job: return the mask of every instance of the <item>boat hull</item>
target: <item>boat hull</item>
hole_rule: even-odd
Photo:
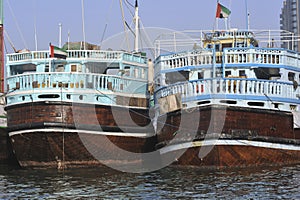
[[[147,109],[130,109],[122,107],[100,106],[81,104],[74,104],[62,102],[40,102],[31,104],[23,104],[6,108],[8,119],[9,135],[15,155],[21,167],[30,167],[34,168],[53,167],[63,168],[68,167],[85,167],[101,165],[120,165],[138,163],[144,162],[140,157],[132,157],[126,156],[128,152],[138,154],[152,151],[156,142]],[[120,116],[130,115],[122,120],[114,120],[115,115]]]
[[[164,121],[164,123],[158,123],[158,143],[155,148],[160,149],[163,161],[174,160],[173,164],[184,165],[188,165],[212,168],[260,166],[293,164],[300,163],[300,131],[293,128],[293,115],[289,112],[265,110],[255,108],[228,107],[227,106],[220,105],[216,106],[208,106],[191,110],[180,110],[163,115],[158,118],[158,121]],[[183,118],[192,120],[183,120]]]
[[[9,151],[8,136],[6,128],[0,128],[0,163],[8,163],[9,159]]]

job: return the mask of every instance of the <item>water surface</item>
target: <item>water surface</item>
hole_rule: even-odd
[[[0,165],[0,199],[108,199],[203,199],[201,198],[217,199],[300,199],[300,165],[279,167],[253,169],[208,171],[195,168],[171,166],[155,172],[140,174],[133,174],[120,172],[104,167],[92,169],[68,169],[63,171],[59,171],[54,169],[48,170],[29,170],[12,169],[5,165]]]

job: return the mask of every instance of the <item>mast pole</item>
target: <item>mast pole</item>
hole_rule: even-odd
[[[62,46],[62,23],[59,23],[59,48],[63,47]]]
[[[4,93],[4,36],[3,21],[4,17],[3,8],[3,0],[0,0],[0,31],[0,54],[1,58],[0,65],[1,70],[0,79],[1,77],[0,84],[0,92],[3,93]]]
[[[139,51],[139,12],[138,5],[138,1],[136,0],[135,3],[135,15],[134,19],[135,23],[135,49],[134,47],[136,53],[137,52]]]
[[[84,45],[83,43],[84,48],[82,49],[86,50],[86,44],[85,46],[86,41],[85,28],[85,20],[84,5],[84,0],[82,0],[81,4],[82,2],[82,27],[83,37],[83,41]]]
[[[250,17],[248,9],[248,4],[247,0],[245,0],[246,15],[246,28],[249,32],[250,27],[249,20],[250,22]]]

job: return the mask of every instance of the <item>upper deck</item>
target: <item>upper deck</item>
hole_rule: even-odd
[[[83,50],[68,50],[66,59],[55,58],[51,57],[49,51],[27,51],[18,53],[8,54],[6,63],[7,69],[7,105],[11,105],[23,103],[29,103],[33,101],[56,101],[77,102],[99,104],[118,104],[119,98],[122,96],[137,98],[136,97],[146,98],[147,89],[148,68],[146,55],[139,53],[131,53],[123,51],[84,50]]]
[[[189,46],[189,50],[185,50],[162,54],[155,61],[155,99],[157,104],[160,98],[168,100],[170,96],[180,94],[180,98],[183,107],[188,108],[198,106],[204,106],[208,104],[223,104],[233,106],[251,107],[267,109],[278,109],[288,111],[298,111],[300,92],[300,54],[290,49],[281,48],[281,43],[280,36],[273,37],[270,33],[267,38],[257,39],[255,33],[248,31],[237,31],[221,32],[204,33],[200,40],[187,40],[186,46],[183,45],[183,40],[180,40],[180,44],[185,47]]]

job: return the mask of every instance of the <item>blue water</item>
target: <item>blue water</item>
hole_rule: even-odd
[[[252,169],[208,171],[187,167],[168,167],[155,172],[140,174],[134,174],[119,172],[105,167],[94,169],[68,169],[64,171],[50,170],[27,170],[13,169],[3,164],[0,168],[0,199],[204,199],[202,198],[211,199],[300,199],[300,165],[296,166],[292,166]]]

